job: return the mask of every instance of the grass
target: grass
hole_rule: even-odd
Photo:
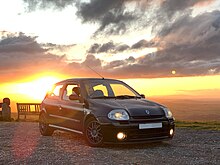
[[[220,123],[219,121],[205,122],[197,122],[181,121],[177,121],[175,122],[176,126],[176,127],[183,128],[189,128],[199,130],[203,129],[210,130],[220,130]]]

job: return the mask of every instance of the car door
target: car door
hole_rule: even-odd
[[[65,85],[62,95],[61,100],[60,109],[61,107],[60,114],[65,121],[63,124],[63,126],[69,129],[82,132],[83,131],[83,127],[84,109],[84,104],[78,100],[70,100],[69,97],[71,94],[78,95],[81,97],[80,94],[80,85],[77,83],[72,82]]]
[[[55,85],[52,91],[48,93],[45,99],[44,100],[42,105],[45,109],[48,115],[49,119],[49,123],[53,125],[60,126],[62,126],[65,121],[64,120],[60,115],[60,100],[63,87],[63,84],[59,84]]]

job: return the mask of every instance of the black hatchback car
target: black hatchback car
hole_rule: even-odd
[[[135,143],[151,141],[160,141],[172,139],[174,132],[174,119],[170,110],[162,105],[145,99],[143,94],[142,96],[132,88],[123,82],[118,80],[110,79],[86,78],[81,78],[77,79],[68,79],[55,84],[51,92],[48,92],[41,104],[41,112],[39,118],[39,128],[42,135],[47,136],[51,136],[56,129],[69,131],[85,135],[86,140],[89,145],[94,147],[103,145],[105,143]]]

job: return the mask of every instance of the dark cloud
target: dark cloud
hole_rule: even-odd
[[[112,42],[114,41],[109,41],[109,42],[102,44],[94,43],[96,44],[94,44],[89,48],[88,53],[113,53],[122,52],[130,48],[128,45],[124,44],[119,44]]]
[[[104,75],[105,70],[104,72],[102,65],[102,61],[94,56],[95,55],[89,54],[85,57],[87,58],[82,62],[81,63],[75,62],[70,63],[65,66],[62,71],[63,73],[71,75],[75,77],[103,77],[98,74]]]
[[[176,76],[189,76],[215,74],[220,74],[220,58],[219,54],[220,50],[220,11],[208,12],[192,17],[192,6],[201,6],[201,2],[210,4],[214,0],[183,0],[179,1],[175,0],[142,0],[138,1],[130,0],[92,0],[84,2],[76,0],[67,1],[61,5],[56,1],[49,0],[41,1],[25,0],[29,5],[33,2],[33,6],[42,6],[39,4],[46,4],[54,6],[61,9],[70,4],[75,4],[78,10],[77,15],[81,18],[84,23],[99,23],[100,25],[95,34],[104,37],[110,34],[127,34],[126,32],[146,29],[152,26],[152,32],[155,37],[152,41],[141,40],[131,46],[121,43],[119,44],[112,41],[105,43],[96,43],[92,45],[88,51],[89,54],[83,63],[71,63],[65,69],[66,73],[76,69],[79,76],[88,73],[85,66],[87,65],[95,68],[104,75],[111,77],[123,78],[168,77],[172,76],[171,71],[176,69]],[[96,58],[95,54],[102,53],[115,53],[128,50],[134,52],[141,49],[154,46],[158,47],[158,52],[150,54],[144,55],[138,59],[130,58],[123,60],[117,60],[107,63],[103,63],[100,59]],[[36,51],[41,50],[41,54],[46,54],[47,50],[37,46],[36,43],[32,42]],[[131,2],[134,4],[135,8],[132,12],[126,5]],[[6,46],[0,51],[5,52],[8,50]],[[152,3],[157,5],[151,8]]]
[[[161,7],[161,11],[162,13],[166,13],[166,15],[170,18],[177,12],[181,12],[186,9],[193,6],[198,3],[202,1],[200,0],[183,0],[179,1],[173,0],[166,0],[162,2]],[[209,0],[202,0],[205,1],[211,1]]]
[[[151,41],[141,40],[131,46],[131,49],[137,49],[151,47],[155,47],[156,46],[154,41]]]
[[[88,53],[97,53],[100,46],[101,45],[96,43],[94,44],[89,48]]]
[[[167,48],[174,45],[183,45],[184,47],[182,48],[183,50],[185,46],[184,45],[190,45],[195,47],[198,45],[204,44],[204,43],[209,47],[210,45],[215,46],[212,44],[217,44],[219,40],[218,38],[219,34],[220,26],[220,12],[218,11],[214,11],[210,13],[205,13],[201,15],[195,16],[197,17],[185,16],[178,19],[170,26],[162,29],[160,33],[159,32],[159,37],[160,39],[156,42],[159,42],[162,47]],[[217,46],[216,47],[218,50]]]
[[[68,73],[71,71],[75,71],[70,73],[72,74],[73,75],[79,77],[105,77],[112,78],[110,77],[117,78],[122,78],[122,77],[126,78],[126,76],[129,77],[128,73],[122,73],[125,75],[119,75],[117,69],[119,68],[123,68],[135,62],[136,61],[134,57],[130,57],[124,60],[119,60],[113,61],[104,65],[103,66],[103,62],[98,58],[91,54],[89,54],[88,56],[87,54],[85,61],[81,62],[83,63],[78,63],[74,62],[69,64],[64,68],[63,72]]]
[[[91,23],[98,22],[100,25],[95,34],[97,34],[100,32],[105,31],[105,33],[112,34],[121,34],[125,32],[126,30],[126,24],[129,24],[130,21],[136,19],[136,15],[135,17],[132,12],[130,12],[126,11],[125,2],[128,1],[133,1],[131,0],[92,0],[88,2],[83,2],[79,0],[46,0],[37,1],[35,0],[24,0],[24,1],[28,6],[28,11],[33,11],[39,8],[41,9],[52,8],[59,9],[63,10],[62,9],[69,5],[75,5],[78,9],[77,13],[78,17],[82,19],[82,22],[89,22]]]
[[[194,6],[199,4],[204,3],[208,4],[213,2],[213,0],[183,0],[179,1],[175,0],[158,0],[156,1],[150,0],[95,0],[85,1],[75,0],[23,0],[27,5],[28,10],[31,11],[41,8],[39,9],[53,8],[62,10],[67,6],[71,5],[75,5],[78,10],[76,14],[81,18],[82,22],[99,23],[101,27],[99,27],[94,35],[100,34],[103,35],[107,35],[111,34],[115,35],[120,34],[125,34],[126,31],[131,30],[137,29],[137,27],[141,29],[146,28],[146,26],[154,26],[153,29],[154,32],[160,30],[163,26],[171,23],[175,17],[177,13],[180,15],[184,15],[184,13],[188,13],[190,8]],[[153,9],[154,14],[152,14],[152,10],[151,5],[156,3],[158,7]],[[131,5],[132,2],[133,9],[127,4]],[[138,26],[133,26],[136,24]]]
[[[96,34],[105,30],[105,34],[123,34],[126,30],[126,24],[124,23],[128,23],[136,18],[133,14],[133,13],[125,11],[126,8],[124,4],[125,4],[126,0],[110,0],[112,1],[106,0],[91,0],[90,2],[86,3],[80,3],[78,7],[78,11],[77,13],[79,17],[84,21],[82,22],[96,22],[100,23],[100,26],[96,33]]]
[[[214,74],[219,74],[220,70],[220,59],[219,55],[220,49],[219,41],[220,35],[220,31],[214,31],[216,33],[205,38],[203,42],[185,43],[181,43],[177,45],[173,45],[154,53],[146,55],[137,59],[130,57],[124,60],[117,60],[104,64],[102,61],[91,54],[87,55],[86,59],[81,63],[74,62],[69,64],[63,63],[62,58],[53,54],[49,54],[46,50],[42,51],[40,48],[38,53],[29,54],[30,51],[12,52],[7,52],[5,51],[0,53],[1,59],[1,73],[3,69],[7,74],[12,71],[17,74],[23,72],[26,70],[33,72],[40,71],[36,69],[41,67],[44,71],[49,69],[54,71],[58,71],[75,76],[86,77],[89,75],[92,77],[97,77],[96,73],[87,67],[88,66],[92,68],[105,77],[124,78],[137,78],[168,77],[172,76],[171,71],[176,69],[176,76],[190,76]],[[5,42],[9,39],[4,39],[0,42],[9,47],[12,42],[12,47],[16,44],[22,44],[29,43],[22,33],[23,37],[19,36],[13,38],[15,41]],[[28,37],[30,40],[35,41],[35,37]],[[212,22],[209,23],[212,27]],[[20,42],[15,42],[17,39]],[[24,42],[21,38],[24,38]]]
[[[41,45],[36,41],[36,37],[27,36],[22,33],[17,34],[19,35],[11,35],[7,37],[3,37],[0,42],[0,64],[1,76],[5,75],[5,76],[9,75],[13,76],[22,75],[26,76],[34,73],[39,72],[53,70],[54,68],[58,68],[63,66],[64,64],[63,60],[65,59],[65,56],[58,56],[54,54],[48,53],[47,49],[43,49]]]
[[[139,27],[142,29],[148,27],[152,27],[152,33],[157,36],[159,32],[161,34],[165,33],[166,35],[166,30],[173,26],[173,22],[174,23],[179,19],[186,16],[187,17],[192,15],[193,7],[197,6],[197,8],[203,3],[207,5],[209,5],[215,1],[211,0],[183,0],[179,1],[173,0],[159,0],[158,3],[157,7],[152,10],[150,7],[145,9],[142,13],[142,17],[141,18],[138,22]],[[151,4],[147,4],[152,6],[152,2],[153,3],[155,7],[155,1],[151,1],[150,0]]]
[[[141,25],[143,29],[147,26],[151,25],[155,26],[155,27],[164,23],[168,23],[172,22],[172,20],[176,13],[180,13],[184,14],[185,12],[189,12],[188,9],[201,2],[201,0],[183,0],[179,1],[173,0],[155,1],[151,0],[142,0],[138,1],[132,0],[92,0],[85,3],[78,3],[77,7],[79,8],[77,13],[80,18],[85,22],[100,22],[100,27],[97,32],[105,31],[101,34],[122,34],[132,27],[131,25],[136,24]],[[157,13],[153,15],[149,15],[149,12],[153,10],[149,6],[153,4],[153,3],[158,5],[158,9],[153,12]],[[133,11],[129,11],[127,6],[131,1],[137,7]],[[214,2],[211,0],[204,0],[204,2]],[[139,22],[143,21],[144,23]]]
[[[76,47],[76,44],[64,45],[59,45],[51,43],[47,43],[45,44],[41,44],[41,45],[44,49],[53,50],[57,50],[62,52],[63,51],[69,50],[70,49],[74,47],[75,45]]]
[[[98,67],[101,67],[101,60],[96,58],[94,55],[87,55],[87,56],[84,62],[82,62],[82,65],[92,67],[96,67],[94,68]]]
[[[119,67],[123,67],[125,65],[125,61],[121,60],[116,60],[111,62],[105,67],[108,69],[114,69]]]
[[[95,33],[95,35],[99,34],[104,35],[121,35],[125,33],[127,29],[126,24],[127,26],[132,19],[133,19],[131,15],[124,16],[124,15],[117,16],[115,17],[112,13],[112,18],[108,17],[106,17],[104,18],[100,27]],[[126,21],[127,19],[127,23]]]
[[[129,46],[125,44],[122,44],[116,47],[116,52],[122,52],[129,49],[130,47]]]
[[[88,53],[115,53],[122,52],[126,50],[140,49],[147,48],[155,47],[157,46],[155,41],[139,40],[141,41],[139,41],[131,46],[131,47],[126,44],[116,43],[115,43],[112,41],[106,42],[108,43],[100,44],[96,43],[91,46],[88,51]]]
[[[176,76],[192,76],[216,74],[220,74],[220,54],[219,56],[220,48],[220,11],[214,11],[209,13],[205,13],[194,17],[187,15],[178,19],[168,28],[163,28],[164,32],[159,34],[158,39],[151,41],[141,40],[133,45],[126,49],[140,49],[147,46],[156,45],[160,47],[157,52],[145,55],[141,57],[130,62],[127,61],[127,59],[123,60],[116,60],[106,64],[103,68],[99,68],[104,70],[104,75],[121,78],[137,78],[144,77],[142,78],[150,77],[148,78],[157,77],[168,77],[175,76],[171,74],[172,69],[176,71]],[[106,49],[106,51],[112,50],[112,49],[116,50],[118,44],[113,44],[110,49]],[[98,50],[103,45],[97,45],[96,50]]]
[[[115,71],[113,70],[119,68],[123,68],[123,67],[131,64],[135,62],[136,61],[134,57],[130,57],[124,60],[116,60],[109,63],[103,68],[106,69],[107,69],[112,72],[113,71]]]
[[[14,36],[12,35],[6,38],[3,38],[0,42],[0,53],[20,52],[27,53],[31,53],[40,52],[42,53],[46,51],[47,50],[42,49],[39,44],[35,41],[36,37],[25,36],[23,33],[19,33],[19,35],[18,36]]]
[[[112,50],[112,48],[113,50],[115,46],[112,41],[109,42],[104,44],[99,47],[98,53],[107,52]]]
[[[205,13],[196,17],[192,17],[188,16],[176,21],[170,28],[166,34],[162,36],[156,43],[161,46],[158,52],[146,55],[137,59],[134,64],[123,65],[123,67],[119,67],[115,68],[113,74],[120,75],[124,75],[128,72],[130,74],[126,76],[137,77],[168,77],[173,76],[171,73],[172,70],[176,70],[176,76],[193,76],[215,74],[220,74],[220,28],[219,24],[220,12],[218,11],[214,11],[210,13]],[[137,43],[145,43],[143,40]],[[112,64],[118,63],[118,61],[114,62]]]
[[[104,16],[109,13],[109,11],[114,10],[117,12],[121,11],[123,6],[124,0],[110,0],[112,1],[106,0],[91,0],[90,2],[82,3],[80,3],[78,7],[79,7],[78,15],[82,17],[83,21],[87,22],[88,21],[98,21],[104,18],[102,17]]]

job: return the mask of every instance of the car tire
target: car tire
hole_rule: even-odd
[[[51,136],[53,134],[54,130],[54,129],[50,127],[47,121],[48,119],[47,118],[47,114],[45,113],[41,113],[39,117],[39,128],[41,135],[46,136]]]
[[[103,135],[101,130],[101,126],[99,122],[94,118],[90,118],[86,121],[85,126],[85,130],[84,130],[86,142],[87,142],[89,146],[94,147],[101,147],[103,144]]]

